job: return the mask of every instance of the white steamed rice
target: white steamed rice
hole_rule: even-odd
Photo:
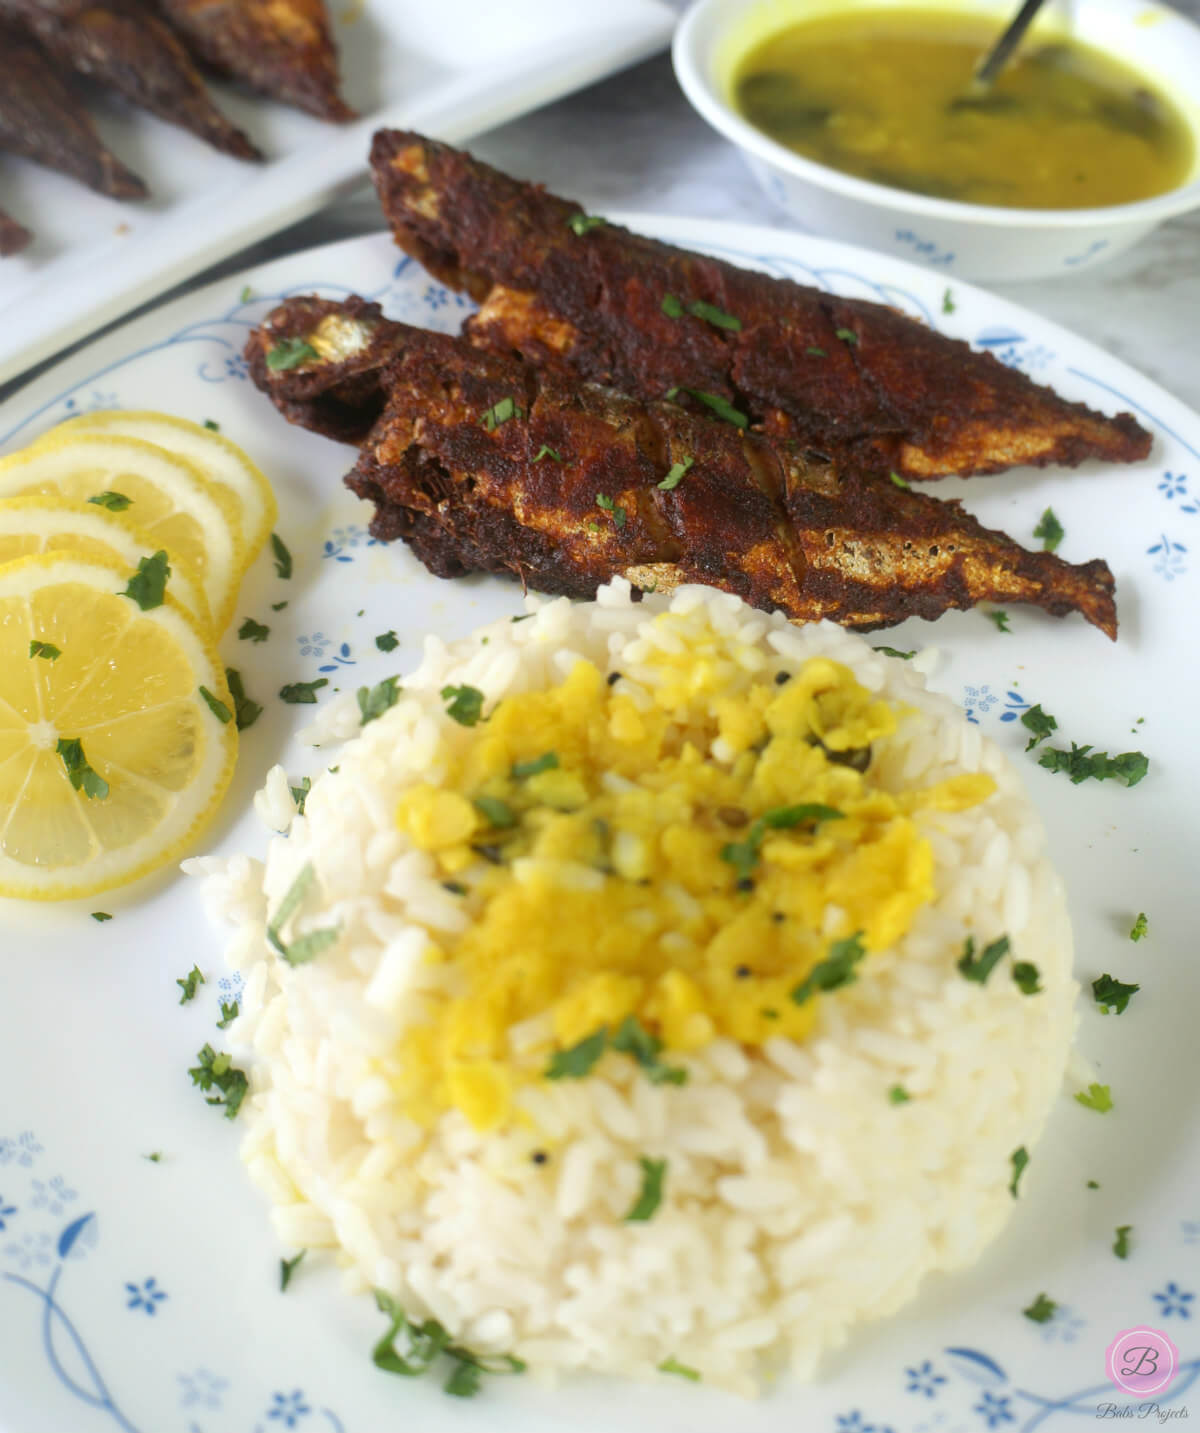
[[[1074,1024],[1070,931],[1062,887],[1045,856],[1042,824],[1003,755],[909,667],[828,623],[799,629],[702,587],[632,604],[628,584],[616,581],[592,603],[530,600],[530,621],[502,620],[448,647],[432,637],[397,706],[359,733],[353,693],[327,704],[309,738],[317,745],[356,736],[335,758],[339,771],[315,779],[301,818],[279,767],[255,802],[268,827],[291,834],[270,840],[265,865],[245,857],[195,860],[212,912],[236,927],[227,957],[246,977],[241,1016],[228,1032],[228,1047],[252,1081],[241,1115],[244,1163],[272,1203],[273,1228],[284,1245],[336,1248],[354,1288],[386,1288],[416,1317],[434,1317],[473,1350],[516,1353],[535,1371],[586,1368],[643,1376],[672,1356],[714,1384],[753,1393],[763,1368],[786,1366],[802,1378],[861,1321],[899,1310],[929,1272],[969,1266],[1012,1213],[1011,1152],[1034,1145],[1062,1081]],[[398,793],[427,775],[444,715],[441,687],[467,682],[492,699],[561,680],[581,655],[647,684],[651,617],[667,608],[724,633],[743,670],[796,670],[817,654],[846,663],[865,687],[920,710],[889,742],[888,781],[923,787],[964,771],[993,775],[998,793],[973,811],[918,817],[935,853],[937,897],[894,950],[870,957],[857,982],[820,1001],[814,1034],[802,1045],[779,1039],[754,1052],[723,1039],[694,1055],[672,1057],[690,1071],[686,1086],[652,1085],[630,1060],[607,1059],[589,1079],[529,1085],[518,1097],[533,1127],[481,1134],[455,1111],[426,1132],[397,1110],[371,1059],[401,1040],[407,998],[429,974],[420,961],[424,930],[455,931],[466,917],[394,824]],[[343,927],[339,945],[309,965],[291,969],[266,944],[265,921],[307,861],[316,867],[325,899],[297,928]],[[1016,957],[1039,967],[1043,992],[1026,997],[1002,969],[983,987],[956,971],[966,934],[1009,934]],[[641,1154],[668,1160],[667,1198],[649,1223],[621,1222],[638,1192]],[[555,1153],[543,1166],[529,1158],[541,1138]],[[898,1106],[887,1095],[897,1084],[913,1098]]]

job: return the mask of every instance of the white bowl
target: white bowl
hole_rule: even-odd
[[[1071,0],[1068,30],[1126,63],[1169,97],[1192,128],[1195,153],[1191,175],[1183,185],[1157,197],[1123,205],[1075,210],[1019,209],[967,204],[901,191],[852,176],[805,158],[769,138],[735,111],[728,97],[733,68],[754,39],[810,16],[848,8],[876,8],[879,0],[698,0],[679,23],[673,45],[674,70],[688,99],[704,119],[737,146],[765,191],[799,227],[913,259],[958,277],[1001,281],[1035,279],[1078,272],[1122,252],[1163,221],[1200,205],[1200,29],[1177,13],[1150,0]],[[996,18],[998,31],[1011,16],[1012,7],[989,0],[922,0],[922,6],[985,13]]]

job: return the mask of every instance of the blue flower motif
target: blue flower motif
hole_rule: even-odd
[[[1157,560],[1153,567],[1154,572],[1160,574],[1168,581],[1173,581],[1175,577],[1183,574],[1187,569],[1186,557],[1187,549],[1185,545],[1169,540],[1164,533],[1160,541],[1146,550],[1147,555],[1156,556]]]
[[[1087,261],[1109,246],[1109,239],[1098,239],[1091,242],[1087,248],[1079,254],[1063,258],[1063,263],[1068,266],[1076,266]]]
[[[240,998],[244,985],[243,977],[238,973],[234,973],[228,976],[222,977],[218,982],[219,999],[227,1003]]]
[[[247,362],[241,354],[226,356],[224,363],[224,377],[242,380],[249,378],[249,368]]]
[[[436,311],[447,304],[449,298],[447,290],[441,285],[430,284],[426,286],[421,298],[432,310]]]
[[[25,1234],[20,1241],[14,1240],[7,1244],[4,1249],[5,1256],[13,1260],[22,1271],[27,1271],[35,1265],[46,1266],[51,1262],[52,1239],[48,1233]]]
[[[992,692],[988,684],[977,687],[968,684],[964,686],[964,705],[968,721],[974,724],[978,724],[978,715],[987,713],[1000,699],[997,694]]]
[[[954,261],[956,254],[952,251],[939,251],[936,244],[932,241],[922,239],[910,229],[896,229],[893,236],[897,242],[911,246],[915,254],[929,264],[940,266],[950,266]]]
[[[295,1390],[289,1396],[279,1392],[273,1394],[272,1405],[267,1414],[267,1418],[280,1420],[286,1428],[292,1429],[312,1411],[305,1401],[301,1390]]]
[[[839,1433],[872,1433],[871,1427],[863,1422],[863,1415],[856,1410],[844,1415],[840,1415],[835,1418],[836,1427]]]
[[[1183,474],[1176,474],[1166,471],[1158,485],[1158,490],[1163,493],[1167,500],[1172,500],[1179,495],[1186,495],[1187,476]]]
[[[121,407],[118,397],[114,392],[93,389],[89,399],[84,403],[74,397],[67,398],[63,406],[65,411],[71,414],[107,410]]]
[[[927,1360],[917,1367],[910,1367],[905,1370],[908,1380],[906,1392],[923,1394],[931,1399],[936,1397],[938,1386],[947,1382],[947,1378],[935,1372],[931,1361]]]
[[[336,671],[339,665],[355,665],[356,661],[350,655],[351,649],[348,643],[342,643],[333,655],[333,662],[318,668],[321,673]]]
[[[128,1281],[125,1286],[129,1299],[126,1308],[133,1309],[143,1308],[148,1316],[153,1316],[157,1311],[158,1304],[167,1298],[167,1294],[158,1288],[156,1279],[152,1277],[147,1279],[140,1285]]]
[[[1163,1317],[1177,1316],[1183,1319],[1190,1319],[1191,1315],[1190,1305],[1196,1296],[1191,1292],[1182,1291],[1174,1282],[1169,1282],[1164,1291],[1154,1294],[1153,1298],[1160,1303],[1160,1312]]]
[[[77,1197],[76,1191],[66,1187],[65,1178],[60,1175],[52,1178],[47,1182],[36,1179],[32,1181],[32,1207],[36,1209],[46,1209],[51,1215],[61,1215],[64,1211],[65,1205]]]
[[[181,1406],[185,1408],[198,1405],[211,1409],[217,1409],[221,1407],[224,1392],[229,1386],[229,1381],[214,1374],[201,1367],[193,1374],[179,1374],[178,1379],[181,1386]]]
[[[1189,1245],[1200,1244],[1200,1221],[1182,1221],[1181,1226],[1184,1244]]]
[[[311,656],[322,657],[330,639],[319,631],[315,631],[311,636],[303,635],[298,636],[297,640],[301,656]]]
[[[378,540],[370,535],[366,529],[357,525],[348,525],[334,529],[330,539],[326,540],[323,546],[322,557],[345,563],[354,559],[346,553],[346,549],[355,549],[361,546],[370,547],[378,544]]]
[[[43,1153],[43,1149],[31,1131],[24,1131],[15,1138],[5,1137],[0,1139],[0,1166],[15,1163],[26,1168],[32,1165],[37,1155]]]
[[[1087,1326],[1087,1320],[1075,1312],[1070,1306],[1058,1304],[1050,1319],[1040,1326],[1040,1335],[1044,1342],[1056,1342],[1071,1343],[1076,1340],[1081,1330]]]
[[[974,1407],[974,1411],[986,1419],[987,1429],[993,1429],[1006,1422],[1015,1422],[1015,1416],[1010,1407],[1010,1397],[994,1394],[988,1390],[984,1390],[981,1396],[981,1402]]]
[[[7,1226],[6,1220],[17,1212],[17,1206],[7,1205],[3,1197],[4,1196],[0,1196],[0,1231],[4,1231]]]
[[[1004,698],[1006,710],[1000,716],[1000,722],[1012,722],[1017,720],[1018,716],[1030,707],[1030,703],[1016,691],[1008,690]]]

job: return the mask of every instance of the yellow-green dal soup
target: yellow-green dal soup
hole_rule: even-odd
[[[999,32],[995,19],[943,11],[855,9],[796,24],[758,42],[734,69],[732,88],[734,107],[767,135],[807,158],[873,182],[961,202],[1011,207],[1070,209],[1122,204],[1164,193],[1185,181],[1193,165],[1191,129],[1173,105],[1139,75],[1106,55],[1074,40],[1029,38],[993,85],[985,91],[972,85],[974,68]]]

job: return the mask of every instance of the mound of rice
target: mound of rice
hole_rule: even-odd
[[[513,1352],[535,1371],[586,1369],[646,1376],[672,1357],[712,1383],[751,1394],[767,1367],[807,1377],[855,1324],[902,1308],[929,1272],[968,1266],[999,1233],[1012,1210],[1013,1151],[1033,1147],[1061,1085],[1073,1029],[1070,931],[1061,885],[1045,857],[1042,825],[1005,758],[910,666],[827,624],[799,629],[702,587],[633,604],[628,583],[615,582],[590,603],[530,600],[531,620],[498,622],[448,647],[433,638],[394,708],[361,730],[352,693],[321,712],[314,742],[352,737],[296,815],[281,769],[273,772],[258,808],[288,839],[272,839],[264,865],[248,858],[194,861],[212,908],[237,926],[228,955],[247,985],[227,1046],[252,1081],[242,1112],[244,1163],[272,1203],[272,1224],[284,1245],[336,1248],[354,1287],[385,1289],[415,1317],[436,1317],[460,1344],[482,1353]],[[886,958],[874,956],[858,981],[821,1000],[813,1033],[803,1044],[776,1038],[753,1050],[723,1039],[682,1057],[687,1084],[651,1084],[633,1060],[607,1059],[590,1078],[528,1084],[518,1097],[527,1119],[483,1133],[453,1110],[427,1130],[403,1114],[372,1062],[403,1038],[405,982],[421,985],[420,942],[460,918],[459,907],[395,826],[398,794],[427,775],[446,716],[442,687],[470,683],[490,699],[561,682],[580,656],[644,684],[656,679],[646,660],[655,614],[670,609],[697,633],[718,632],[741,667],[797,672],[814,655],[844,663],[866,689],[920,712],[892,740],[892,769],[904,784],[924,786],[964,772],[990,773],[998,791],[971,811],[922,813],[917,819],[934,852],[936,896]],[[323,895],[300,929],[341,928],[334,949],[295,969],[278,958],[265,937],[266,922],[306,862],[316,867]],[[1024,995],[1006,971],[979,985],[956,968],[968,933],[1005,930],[1017,956],[1039,968],[1041,993]],[[638,1191],[638,1158],[648,1152],[669,1162],[668,1194],[651,1222],[622,1222]],[[554,1159],[531,1162],[530,1150],[549,1138]]]

